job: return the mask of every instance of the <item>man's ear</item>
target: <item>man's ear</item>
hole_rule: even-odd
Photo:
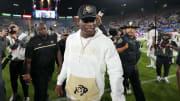
[[[80,20],[81,19],[76,19],[77,26],[78,24],[79,26]]]

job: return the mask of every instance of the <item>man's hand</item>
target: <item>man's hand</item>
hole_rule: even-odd
[[[60,97],[61,96],[63,96],[63,92],[62,87],[61,85],[57,85],[55,89],[56,95]]]
[[[166,47],[172,47],[172,45],[170,44],[166,44]]]
[[[32,82],[32,79],[30,74],[26,74],[22,75],[22,76],[25,81]]]
[[[96,21],[98,25],[101,25],[102,23],[101,17],[98,15],[96,15]]]

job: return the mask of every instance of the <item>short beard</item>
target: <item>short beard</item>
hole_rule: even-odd
[[[47,33],[46,35],[40,34],[39,35],[42,39],[46,39],[47,37]]]
[[[96,31],[95,30],[93,34],[87,34],[86,32],[82,31],[80,32],[82,33],[80,33],[82,37],[86,38],[91,37],[93,37],[95,35]]]

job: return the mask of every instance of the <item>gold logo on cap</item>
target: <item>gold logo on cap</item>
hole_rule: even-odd
[[[86,6],[84,9],[83,14],[85,14],[92,13],[93,9],[91,6]]]
[[[133,21],[129,22],[129,26],[132,26],[133,22],[131,22]]]

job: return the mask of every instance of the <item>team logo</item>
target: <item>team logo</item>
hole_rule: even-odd
[[[83,15],[85,15],[93,12],[93,8],[90,6],[86,6],[83,11]]]
[[[121,42],[123,41],[121,37],[117,42],[118,43],[123,43]]]
[[[133,22],[131,20],[129,23],[129,26],[132,26],[133,24]]]
[[[76,87],[75,88],[74,94],[80,94],[80,96],[82,96],[88,92],[88,89],[82,85],[79,85]]]

